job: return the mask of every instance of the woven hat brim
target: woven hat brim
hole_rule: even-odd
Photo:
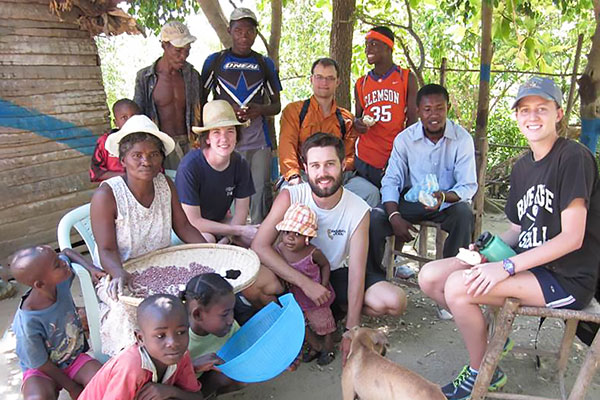
[[[165,156],[169,154],[174,151],[175,147],[175,143],[173,139],[167,134],[159,130],[155,131],[126,130],[125,130],[121,128],[121,130],[113,133],[109,135],[105,143],[105,149],[112,155],[119,158],[119,144],[122,139],[132,133],[142,132],[150,134],[160,139],[163,144],[165,152]]]
[[[201,133],[208,130],[232,126],[239,126],[246,127],[250,124],[249,123],[248,121],[244,122],[239,122],[236,118],[235,122],[234,120],[227,120],[219,121],[216,123],[211,125],[207,125],[202,127],[194,126],[192,126],[192,131],[195,133]]]
[[[312,237],[317,237],[317,231],[309,227],[305,227],[301,229],[297,229],[297,223],[293,221],[289,221],[283,220],[275,226],[278,231],[284,231],[295,232],[305,236]]]

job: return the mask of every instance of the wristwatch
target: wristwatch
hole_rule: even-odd
[[[514,276],[515,274],[515,264],[508,258],[507,258],[503,260],[503,268],[509,275],[510,276]]]

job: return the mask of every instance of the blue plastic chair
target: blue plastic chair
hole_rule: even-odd
[[[175,181],[176,175],[176,170],[169,169],[165,169],[165,175],[169,177],[173,181]]]
[[[110,357],[102,352],[102,346],[100,336],[100,320],[99,303],[91,277],[88,271],[81,265],[73,263],[72,266],[79,280],[84,300],[84,304],[88,321],[91,345],[95,358],[104,364]],[[57,232],[57,236],[60,249],[72,248],[71,237],[71,229],[75,228],[85,243],[90,254],[94,254],[96,246],[92,231],[90,219],[90,204],[85,204],[67,213],[59,222]]]
[[[91,345],[95,358],[103,363],[110,359],[108,355],[102,353],[102,345],[100,335],[100,320],[99,303],[91,277],[88,271],[81,265],[75,263],[71,264],[79,280],[84,300],[84,304],[88,321]],[[96,245],[92,230],[90,218],[90,205],[89,203],[72,210],[63,216],[58,225],[57,232],[57,236],[60,249],[72,248],[71,237],[71,229],[74,228],[79,234],[84,241],[90,254],[94,254],[96,250]],[[175,245],[183,243],[173,231],[171,233],[171,244]]]

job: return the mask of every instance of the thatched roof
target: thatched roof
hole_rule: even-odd
[[[81,29],[89,32],[93,36],[103,33],[107,35],[117,35],[122,33],[137,34],[144,34],[143,29],[136,23],[135,19],[117,6],[120,0],[49,0],[50,11],[60,18],[78,24]]]

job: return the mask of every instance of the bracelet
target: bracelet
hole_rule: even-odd
[[[444,203],[445,201],[445,192],[441,191],[442,199],[440,205]]]
[[[399,211],[395,211],[391,213],[388,217],[388,221],[391,222],[391,219],[396,215],[400,215],[400,212]]]

